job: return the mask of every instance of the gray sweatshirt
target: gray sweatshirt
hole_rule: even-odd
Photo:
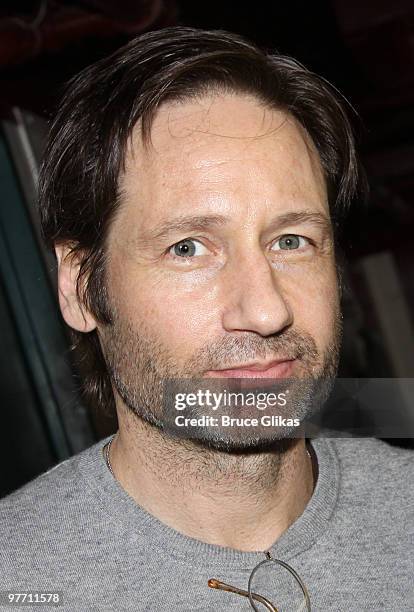
[[[50,470],[22,488],[0,501],[0,570],[1,610],[64,610],[69,612],[112,611],[252,611],[248,598],[209,588],[208,579],[215,578],[246,590],[251,569],[266,558],[263,552],[244,552],[192,539],[163,524],[136,504],[109,472],[101,452],[107,438]],[[308,589],[313,612],[393,612],[414,611],[414,453],[374,439],[339,438],[311,440],[318,459],[319,477],[312,497],[303,513],[270,549],[272,556],[289,564],[300,576]],[[262,574],[253,590],[271,597],[266,589],[274,575],[272,598],[276,606],[292,592],[293,601],[283,600],[283,612],[296,611],[298,602],[292,584],[284,594],[286,575]],[[60,606],[55,608],[40,602],[6,606],[7,592],[15,593],[60,593]],[[262,604],[256,604],[258,610],[265,610]]]

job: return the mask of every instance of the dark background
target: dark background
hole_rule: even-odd
[[[414,379],[414,340],[413,323],[414,289],[414,4],[406,0],[361,0],[242,2],[174,0],[92,0],[41,2],[15,0],[3,2],[0,11],[0,191],[1,199],[0,222],[0,383],[3,441],[0,452],[3,469],[0,484],[1,496],[114,430],[117,422],[85,407],[79,392],[80,382],[72,363],[68,338],[57,309],[53,258],[44,252],[39,236],[35,199],[36,174],[48,121],[53,115],[64,82],[82,68],[113,51],[139,33],[176,24],[239,32],[268,49],[291,55],[329,80],[346,96],[362,120],[356,123],[361,154],[372,190],[367,204],[355,203],[347,222],[347,239],[345,243],[347,288],[343,301],[345,320],[340,375],[344,377]],[[413,446],[413,427],[403,435],[394,436],[390,443]],[[414,414],[412,396],[403,393],[401,403],[413,422]],[[365,417],[356,407],[356,419]]]

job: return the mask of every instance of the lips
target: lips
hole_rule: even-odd
[[[205,375],[214,378],[252,378],[273,379],[286,378],[292,375],[296,359],[285,359],[283,360],[275,360],[266,364],[256,363],[238,366],[229,369],[211,370]]]

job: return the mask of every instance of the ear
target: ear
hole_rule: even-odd
[[[72,253],[69,245],[65,244],[57,244],[55,248],[58,266],[58,287],[59,303],[62,314],[65,321],[69,326],[78,331],[87,333],[94,330],[97,326],[94,318],[79,300],[76,289],[78,275],[80,266],[78,257]]]

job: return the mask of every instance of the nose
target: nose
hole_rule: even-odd
[[[223,313],[222,323],[225,330],[230,332],[239,331],[251,331],[265,337],[282,331],[293,323],[293,312],[287,300],[287,296],[283,294],[281,279],[277,279],[277,272],[261,250],[259,249],[239,257],[235,261],[228,265],[226,280],[226,307]]]

